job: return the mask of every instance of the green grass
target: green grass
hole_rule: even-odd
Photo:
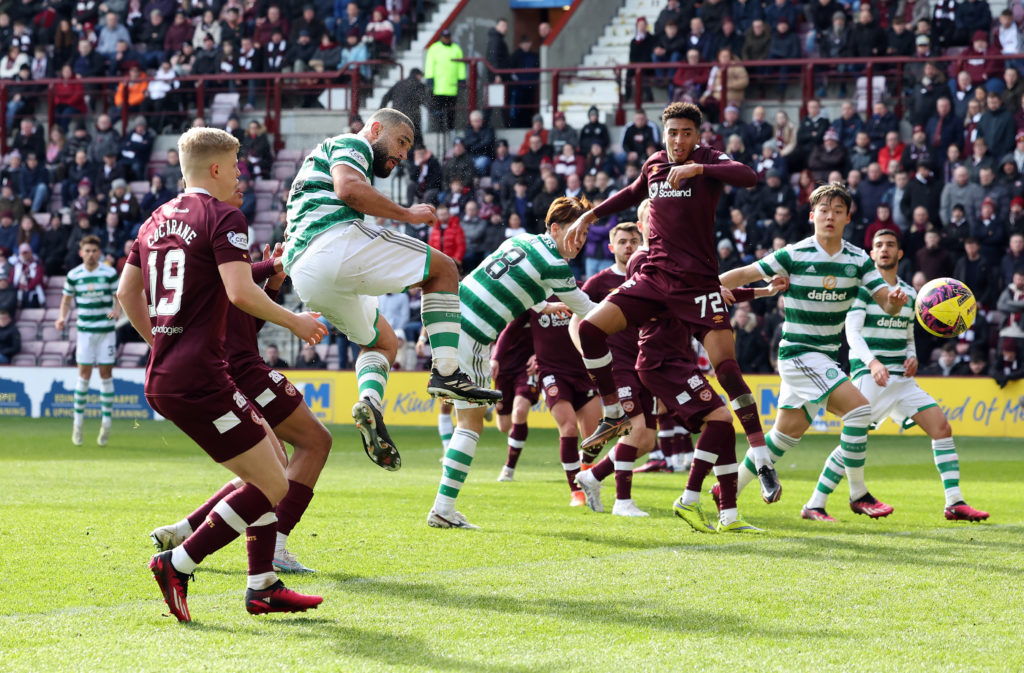
[[[482,531],[438,531],[424,525],[440,475],[438,442],[433,429],[395,429],[405,466],[396,474],[377,469],[364,457],[354,429],[335,427],[336,446],[309,511],[290,539],[289,547],[319,573],[287,579],[292,587],[325,596],[321,609],[300,615],[248,616],[242,604],[246,567],[243,549],[236,543],[206,560],[190,588],[191,625],[179,625],[167,612],[148,569],[149,529],[184,517],[229,477],[168,423],[117,424],[109,447],[70,447],[68,421],[4,419],[0,433],[0,671],[506,671],[512,673],[580,671],[839,671],[1022,670],[1022,546],[1020,441],[960,439],[964,491],[971,503],[994,512],[989,524],[953,524],[942,520],[942,495],[927,439],[872,437],[866,476],[874,494],[897,508],[888,520],[870,521],[847,510],[843,485],[829,507],[840,523],[829,526],[803,521],[797,515],[835,438],[809,438],[779,466],[785,490],[781,503],[765,507],[751,488],[739,501],[746,518],[771,530],[758,538],[698,535],[672,516],[669,506],[684,484],[684,475],[637,475],[634,499],[653,516],[636,521],[570,508],[554,432],[532,431],[514,484],[494,482],[505,453],[501,436],[487,431],[459,507]]]

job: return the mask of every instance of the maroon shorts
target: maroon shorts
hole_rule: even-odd
[[[539,390],[537,384],[536,377],[531,377],[524,370],[510,375],[500,375],[494,380],[495,388],[502,393],[502,399],[495,404],[496,412],[500,415],[511,414],[513,401],[516,396],[524,397],[529,401],[531,406],[537,403],[539,399]]]
[[[668,276],[655,267],[647,265],[609,295],[607,300],[619,307],[630,325],[641,326],[652,318],[667,314],[682,320],[695,334],[704,335],[708,330],[731,329],[728,309],[722,297],[717,281],[710,285],[689,286],[676,277]]]
[[[712,388],[697,366],[682,360],[668,360],[661,363],[660,368],[640,371],[639,376],[644,385],[672,411],[690,433],[699,433],[705,416],[718,408],[724,406],[724,402]]]
[[[631,369],[622,371],[615,369],[613,373],[615,383],[618,389],[618,396],[625,412],[631,418],[643,414],[645,418],[645,426],[650,429],[655,429],[657,425],[656,420],[656,408],[654,398],[650,391],[643,385],[635,370]]]
[[[247,364],[242,371],[232,370],[231,374],[236,385],[260,411],[271,427],[275,428],[289,417],[304,402],[303,397],[293,384],[281,373],[261,363]]]
[[[556,374],[541,374],[541,384],[544,391],[546,404],[549,410],[559,401],[563,400],[571,403],[576,412],[597,396],[597,390],[588,376],[573,376],[557,373]]]
[[[210,455],[216,462],[221,463],[231,459],[254,447],[267,436],[262,421],[262,417],[254,405],[234,386],[207,395],[198,397],[146,395],[146,399],[154,410],[172,422]]]

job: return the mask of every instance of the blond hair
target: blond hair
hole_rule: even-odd
[[[204,127],[198,127],[187,130],[179,139],[178,149],[182,170],[185,175],[201,173],[217,160],[228,154],[237,155],[240,145],[238,140],[231,134],[220,129]]]
[[[651,203],[649,198],[643,200],[639,205],[637,209],[637,217],[638,223],[644,223],[647,219]]]

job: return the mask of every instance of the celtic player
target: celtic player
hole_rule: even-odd
[[[851,195],[842,184],[834,183],[815,188],[810,198],[815,235],[797,243],[788,245],[747,266],[727,272],[721,276],[722,285],[730,289],[764,278],[780,275],[789,277],[790,287],[784,294],[784,322],[778,360],[781,383],[778,415],[767,439],[773,462],[777,462],[788,449],[796,445],[822,406],[843,419],[839,453],[849,479],[852,510],[875,518],[889,515],[893,509],[871,496],[864,482],[867,430],[871,417],[871,407],[868,401],[849,380],[835,361],[840,345],[845,316],[862,286],[889,315],[897,315],[908,299],[900,288],[890,290],[864,250],[842,240],[843,230],[850,220]],[[754,458],[749,451],[739,473],[738,486],[740,491],[756,476]]]
[[[914,289],[897,277],[897,266],[903,255],[898,235],[893,229],[883,229],[875,233],[870,254],[877,269],[891,290],[902,289],[910,299],[897,316],[888,316],[862,287],[845,319],[847,340],[850,345],[851,377],[856,387],[872,404],[872,428],[883,422],[887,417],[906,428],[916,424],[931,438],[934,461],[940,475],[945,493],[945,519],[977,521],[988,518],[988,513],[971,507],[964,501],[959,488],[959,463],[951,428],[944,414],[933,398],[921,388],[913,377],[918,369],[914,339]],[[801,514],[803,518],[820,521],[835,521],[825,510],[827,499],[845,473],[840,446],[827,459],[816,488]]]
[[[118,275],[115,269],[100,262],[102,255],[99,237],[90,235],[82,238],[79,244],[79,253],[84,263],[68,271],[63,289],[59,315],[55,322],[56,330],[63,330],[74,300],[77,307],[77,336],[76,355],[79,377],[74,393],[74,408],[72,441],[75,446],[82,446],[84,412],[93,365],[98,367],[101,391],[101,424],[97,442],[101,447],[107,444],[111,430],[114,389],[112,370],[116,360],[115,322],[120,314],[120,305],[114,300]]]
[[[553,202],[547,213],[545,235],[520,235],[507,240],[463,279],[460,290],[462,327],[458,350],[460,366],[476,380],[484,382],[489,376],[491,346],[504,328],[518,316],[531,307],[544,314],[563,313],[567,308],[578,315],[585,315],[595,305],[578,287],[567,261],[578,253],[578,248],[568,246],[565,235],[568,226],[590,208],[586,198],[560,197]],[[457,425],[443,460],[443,470],[439,490],[427,519],[429,526],[441,528],[477,528],[455,509],[455,501],[467,478],[483,426],[486,406],[456,399]],[[553,293],[564,303],[548,303],[544,300]]]
[[[431,344],[433,365],[427,390],[432,396],[492,402],[501,397],[498,392],[476,386],[458,367],[459,319],[458,270],[453,260],[420,240],[364,222],[365,215],[420,224],[435,221],[434,207],[422,203],[406,208],[394,203],[372,187],[373,177],[386,178],[407,155],[413,144],[413,125],[407,115],[386,107],[374,113],[359,134],[343,134],[323,141],[304,161],[292,185],[287,206],[288,221],[284,266],[301,300],[325,317],[361,349],[355,365],[360,399],[351,411],[362,436],[365,451],[372,461],[390,471],[400,468],[400,457],[384,425],[382,403],[389,370],[396,357],[399,342],[393,330],[377,309],[377,295],[404,291],[413,286],[422,288],[422,320]]]

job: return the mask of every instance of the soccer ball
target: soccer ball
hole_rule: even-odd
[[[948,338],[956,337],[969,329],[975,321],[977,308],[973,293],[964,283],[952,278],[937,278],[924,285],[919,292],[915,304],[915,311],[917,319],[922,328],[931,334],[939,337]]]

